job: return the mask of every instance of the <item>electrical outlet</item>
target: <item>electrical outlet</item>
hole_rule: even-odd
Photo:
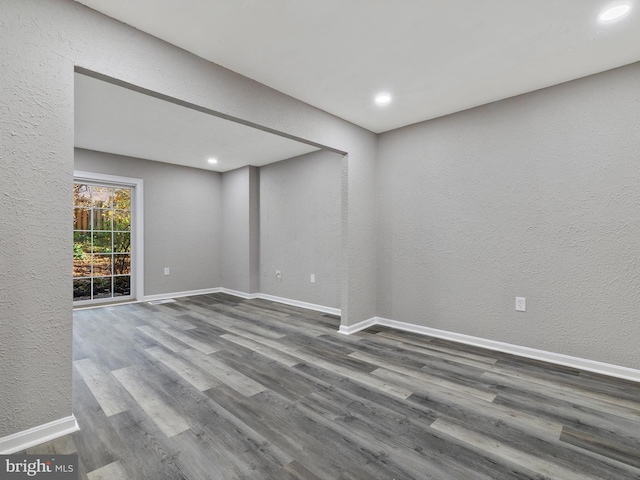
[[[516,311],[525,312],[526,310],[526,298],[522,297],[516,297],[515,306]]]
[[[281,279],[282,278],[282,274],[281,270],[276,270],[276,277],[277,279]]]
[[[170,268],[168,267],[164,267],[164,275],[166,276],[170,275]]]
[[[315,274],[310,274],[310,283],[315,283]]]

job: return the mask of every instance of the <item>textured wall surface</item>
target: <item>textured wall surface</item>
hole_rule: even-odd
[[[144,179],[144,279],[145,295],[149,295],[221,287],[220,265],[221,219],[221,175],[215,172],[80,149],[75,149],[75,169],[84,171]],[[170,267],[170,276],[164,276],[163,267]]]
[[[222,286],[234,290],[251,294],[251,259],[250,252],[251,248],[250,195],[250,167],[246,167],[222,173],[222,239],[221,250]]]
[[[73,64],[60,55],[60,41],[54,38],[58,34],[52,23],[56,15],[20,17],[19,2],[0,1],[0,10],[0,130],[0,437],[31,427],[71,415],[71,274],[73,134]]]
[[[341,235],[341,190],[342,156],[331,152],[320,151],[265,166],[260,169],[260,222],[261,226],[260,245],[260,292],[336,308],[340,307]],[[282,279],[277,279],[275,275],[276,268],[282,271]],[[310,273],[315,273],[317,283],[310,283]]]
[[[376,156],[376,143],[362,141],[356,148],[349,150],[349,155],[343,158],[342,193],[342,221],[342,254],[343,262],[341,302],[341,325],[351,325],[376,316],[376,300],[375,293],[377,285],[377,258],[370,253],[376,251],[376,210],[375,169],[370,160]]]
[[[378,193],[378,316],[446,330],[640,369],[640,321],[640,187],[640,63],[384,134],[379,138]],[[527,312],[515,312],[514,296],[527,297]]]
[[[255,293],[259,292],[260,246],[260,170],[258,167],[250,166],[248,175],[249,187],[249,256],[249,288],[248,293]]]
[[[375,314],[375,268],[373,183],[366,180],[374,171],[375,135],[340,119],[170,45],[69,0],[0,0],[0,61],[2,72],[0,87],[0,241],[0,377],[3,383],[0,392],[0,437],[71,415],[71,257],[70,252],[73,161],[73,71],[76,66],[218,112],[224,115],[350,154],[343,171],[343,188],[350,187],[343,206],[343,322],[355,323]]]

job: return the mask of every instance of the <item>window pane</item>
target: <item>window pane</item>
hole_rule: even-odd
[[[119,188],[121,189],[115,189],[114,196],[114,203],[113,207],[116,209],[127,210],[131,210],[131,189]]]
[[[82,300],[91,300],[91,279],[86,278],[84,279],[74,279],[73,284],[73,301]]]
[[[108,187],[96,186],[91,187],[92,192],[93,208],[103,208],[107,209],[112,208],[113,202],[113,188]]]
[[[112,255],[94,254],[93,257],[93,276],[97,277],[100,276],[105,276],[112,275]]]
[[[84,207],[91,208],[91,202],[90,187],[85,184],[74,184],[74,205],[77,207]]]
[[[84,255],[91,253],[91,232],[75,231],[74,234],[74,258],[84,258]]]
[[[93,229],[103,231],[112,229],[111,216],[112,218],[112,211],[105,209],[93,209]]]
[[[114,233],[114,252],[131,252],[131,234],[127,232],[122,232],[120,233]]]
[[[91,210],[84,208],[74,208],[74,223],[73,230],[91,230],[90,219],[90,214]]]
[[[131,252],[132,248],[131,219],[133,188],[74,183],[74,233],[73,256],[74,300],[82,300],[101,299],[131,295]]]
[[[118,276],[114,278],[114,289],[113,296],[123,296],[131,294],[130,289],[130,276]]]
[[[98,232],[93,234],[93,253],[111,253],[112,249],[112,232]]]
[[[114,275],[131,275],[131,256],[128,254],[119,254],[121,255],[116,254],[113,259],[114,265]]]
[[[91,265],[91,254],[85,254],[84,258],[76,258],[74,255],[73,266],[73,277],[90,277],[92,272]]]
[[[108,277],[104,278],[93,278],[93,299],[102,298],[108,298],[112,296],[112,277]]]
[[[131,216],[130,211],[116,210],[113,213],[114,223],[113,230],[118,231],[129,231],[131,226]]]

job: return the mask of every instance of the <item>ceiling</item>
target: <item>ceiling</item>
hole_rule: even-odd
[[[632,6],[631,13],[621,20],[604,25],[596,20],[601,9],[613,3],[609,0],[332,0],[313,1],[293,0],[76,0],[88,6],[202,57],[377,133],[433,118],[624,65],[640,60],[640,0],[627,0]],[[385,90],[393,96],[392,103],[382,108],[373,104],[373,95]]]
[[[75,147],[222,172],[248,165],[260,166],[318,150],[318,148],[220,118],[83,75],[75,73]],[[208,163],[208,158],[217,158],[218,163],[214,165]]]

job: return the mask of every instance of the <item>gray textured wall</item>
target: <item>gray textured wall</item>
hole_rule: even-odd
[[[256,255],[258,244],[257,218],[258,176],[256,167],[244,167],[233,171],[223,172],[222,177],[222,221],[221,226],[222,234],[221,255],[222,277],[222,286],[237,291],[247,293],[257,293],[258,283],[257,271],[258,259]]]
[[[332,307],[340,308],[341,230],[341,190],[342,156],[331,152],[320,151],[265,166],[260,169],[261,234],[260,239],[260,292]],[[282,270],[282,279],[276,279],[275,269]],[[310,283],[310,273],[316,274],[316,283]]]
[[[248,293],[254,293],[259,292],[259,286],[260,250],[259,246],[260,240],[260,168],[251,166],[248,168],[249,172],[248,176],[249,184],[249,276],[249,288]]]
[[[640,239],[640,64],[633,65],[384,134],[379,138],[378,191],[378,316],[451,331],[640,369],[640,321],[640,271],[638,265]],[[514,296],[527,297],[527,313],[514,312]]]
[[[350,324],[375,315],[374,187],[373,183],[376,135],[109,18],[69,0],[0,0],[2,63],[2,86],[0,90],[0,158],[3,173],[0,177],[0,266],[0,377],[3,383],[0,392],[0,437],[71,415],[71,258],[69,252],[73,167],[73,83],[74,65],[257,125],[350,154],[343,170],[343,187],[350,187],[343,204],[343,323]]]
[[[41,25],[50,21],[55,12],[48,11],[44,17],[36,15],[33,1],[22,18],[23,2],[1,0],[0,5],[0,63],[2,67],[0,94],[0,294],[0,437],[71,415],[71,337],[72,293],[71,272],[73,139],[73,63],[59,54],[59,41],[51,38],[58,33]]]
[[[215,172],[80,149],[75,149],[75,170],[139,178],[144,179],[144,279],[145,295],[150,295],[211,288],[221,286],[220,266],[221,175]],[[163,267],[170,267],[170,276],[164,276]]]

